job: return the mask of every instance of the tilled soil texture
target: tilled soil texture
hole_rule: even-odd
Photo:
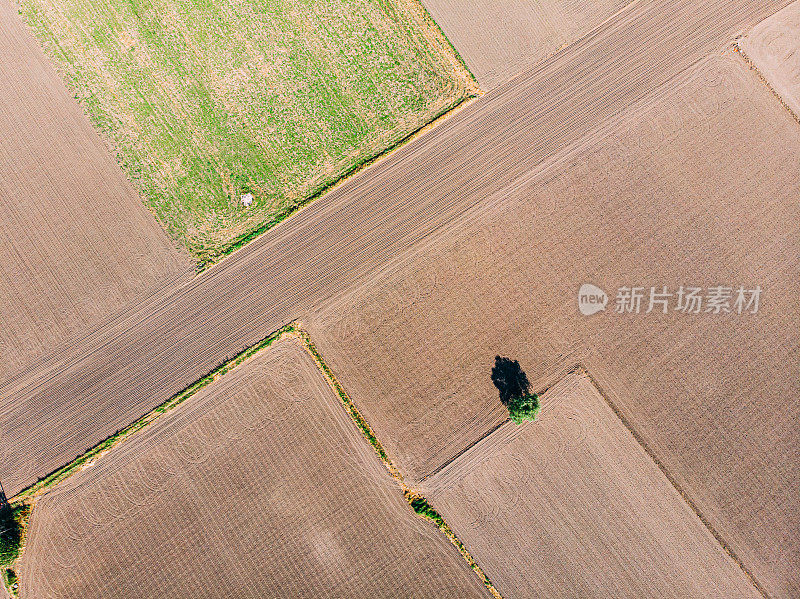
[[[484,89],[490,89],[510,79],[528,66],[544,59],[564,46],[584,36],[628,4],[630,0],[593,0],[589,2],[565,2],[561,0],[423,0],[426,6]]]
[[[706,59],[645,101],[593,133],[579,146],[495,194],[456,224],[427,239],[412,256],[304,321],[321,352],[402,472],[421,481],[508,417],[490,377],[496,354],[519,360],[535,391],[547,388],[578,362],[586,367],[709,521],[774,598],[800,594],[800,523],[799,402],[800,272],[797,249],[800,245],[800,138],[798,124],[737,54]],[[761,290],[759,306],[737,312],[734,296],[728,302],[729,313],[717,312],[708,296],[718,286]],[[605,311],[584,317],[578,309],[578,291],[585,282],[596,285],[609,296]],[[639,287],[643,297],[638,312],[617,313],[617,294],[623,288]],[[700,313],[677,311],[679,288],[700,287]],[[656,301],[648,314],[651,286]]]
[[[728,555],[601,396],[586,375],[577,373],[566,376],[542,397],[542,409],[537,423],[520,426],[507,422],[425,483],[426,496],[468,547],[504,597],[592,598],[761,598],[760,594],[737,564]]]
[[[738,30],[758,23],[784,4],[763,0],[742,3],[651,0],[638,2],[592,37],[472,103],[434,129],[314,203],[181,288],[144,306],[0,384],[0,478],[11,495],[76,457],[275,330],[354,287],[474,206],[484,211],[487,199],[586,137],[586,133],[645,96],[702,57],[730,42]],[[741,158],[744,145],[726,150],[749,165],[753,157]]]
[[[150,213],[60,79],[8,0],[0,0],[0,213],[0,381],[35,362],[37,358],[66,342],[83,336],[125,305],[192,276],[191,262],[173,246]]]
[[[214,261],[292,212],[337,180],[368,162],[474,93],[477,88],[448,43],[417,0],[285,0],[267,3],[257,0],[151,0],[147,2],[71,0],[18,0],[22,13],[99,128],[117,150],[122,165],[164,227],[200,261]],[[250,205],[241,203],[249,193]]]
[[[791,4],[756,26],[741,42],[741,46],[769,83],[799,119],[800,117],[800,0],[797,0]]]
[[[221,379],[43,497],[34,509],[20,572],[22,598],[195,597],[492,597],[452,544],[434,526],[416,516],[299,341],[285,338]]]

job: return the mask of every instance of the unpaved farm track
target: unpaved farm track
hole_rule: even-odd
[[[132,309],[109,326],[5,382],[0,390],[0,477],[12,495],[159,404],[225,360],[281,326],[344,291],[430,233],[527,171],[706,55],[721,48],[736,35],[781,8],[786,2],[683,1],[638,2],[572,47],[480,99],[427,134],[323,198],[195,280],[138,310]]]
[[[159,288],[190,280],[194,271],[188,258],[177,250],[141,202],[140,197],[122,171],[8,0],[0,1],[0,207],[0,379],[31,366],[32,362],[50,351],[93,330],[121,307]]]

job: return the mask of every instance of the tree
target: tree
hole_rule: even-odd
[[[16,515],[15,510],[6,504],[0,507],[0,566],[4,566],[9,564],[17,558],[19,552],[20,538],[20,530]]]
[[[530,384],[526,375],[520,366],[518,360],[512,360],[506,357],[496,356],[491,376],[493,382],[499,392],[501,403],[507,407],[511,419],[514,423],[519,424],[526,420],[535,420],[539,410],[538,396],[530,391]]]

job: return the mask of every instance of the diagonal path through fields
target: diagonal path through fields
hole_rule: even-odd
[[[224,361],[294,318],[347,289],[449,221],[576,141],[587,131],[622,110],[749,27],[789,3],[757,0],[743,2],[639,1],[560,54],[489,93],[430,132],[342,186],[193,281],[125,313],[72,348],[59,352],[1,385],[0,392],[0,477],[12,495],[144,414]]]

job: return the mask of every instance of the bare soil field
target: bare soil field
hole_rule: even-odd
[[[580,2],[557,0],[424,0],[425,5],[455,47],[483,88],[490,89],[511,78],[528,66],[542,60],[565,45],[582,37],[628,4],[630,0],[594,0],[590,2]]]
[[[401,597],[492,597],[458,552],[432,525],[416,516],[299,341],[282,339],[97,461],[37,501],[20,570],[22,599],[117,597]]]
[[[157,224],[51,66],[38,45],[7,0],[0,1],[0,201],[0,381],[67,340],[84,335],[123,306],[164,286],[187,279],[192,273],[189,258],[180,253]]]
[[[364,281],[472,207],[488,211],[491,196],[585,138],[586,133],[645,96],[702,57],[728,43],[738,31],[752,26],[786,4],[763,0],[740,3],[651,0],[637,2],[630,10],[605,24],[601,31],[472,103],[440,125],[336,189],[182,287],[140,307],[36,365],[0,383],[0,478],[11,496],[66,463],[173,396],[221,364],[289,322],[330,301]]]
[[[665,598],[754,598],[762,597],[735,561],[729,557],[583,373],[569,374],[541,397],[542,408],[537,422],[520,426],[507,422],[425,483],[426,497],[465,542],[505,599],[524,597]]]
[[[93,120],[117,151],[121,163],[163,226],[201,262],[215,261],[316,196],[321,191],[476,92],[474,81],[417,0],[328,0],[324,3],[288,0],[266,4],[257,0],[151,0],[19,0],[20,10]],[[246,207],[240,199],[250,193],[252,203]]]
[[[592,37],[483,97],[416,140],[344,184],[184,286],[140,306],[77,343],[49,355],[36,365],[0,382],[0,477],[10,496],[80,455],[288,322],[322,306],[369,277],[469,209],[488,210],[492,195],[584,138],[586,132],[629,106],[734,36],[735,32],[762,20],[779,7],[770,1],[746,2],[733,8],[723,0],[700,6],[688,0],[674,1],[641,2]]]
[[[800,116],[800,0],[796,1],[756,26],[740,42],[742,48],[775,90],[796,115]]]
[[[508,417],[489,376],[496,354],[519,360],[536,390],[547,388],[578,362],[584,365],[708,520],[774,598],[800,594],[800,495],[800,433],[795,424],[800,417],[799,332],[800,265],[796,248],[800,246],[800,137],[797,123],[737,54],[706,59],[615,120],[589,134],[584,143],[497,193],[454,225],[432,236],[392,268],[303,321],[326,360],[406,476],[421,481]],[[762,287],[761,305],[756,313],[682,313],[675,310],[680,286],[713,287]],[[667,314],[657,305],[649,314],[647,294],[638,313],[616,313],[615,296],[623,286],[666,287],[673,295]],[[591,282],[610,295],[607,310],[587,318],[577,310],[578,289]]]

